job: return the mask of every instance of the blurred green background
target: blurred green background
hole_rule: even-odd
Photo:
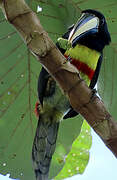
[[[0,12],[0,173],[5,174],[10,173],[12,178],[19,178],[23,180],[34,180],[34,174],[31,159],[31,152],[33,140],[38,119],[37,120],[34,114],[35,103],[37,100],[37,80],[41,67],[38,61],[31,55],[20,36],[12,26],[5,19],[1,11]],[[65,32],[69,26],[76,22],[82,10],[87,9],[95,9],[100,11],[105,15],[111,36],[112,42],[110,46],[105,48],[104,53],[104,58],[98,84],[98,91],[107,108],[114,118],[116,119],[116,94],[117,90],[116,81],[117,83],[116,73],[117,61],[116,63],[117,43],[117,15],[116,11],[117,7],[117,0],[44,0],[28,0],[26,1],[31,8],[38,16],[42,25],[54,42]],[[89,159],[89,151],[92,141],[90,133],[90,127],[84,121],[80,136],[79,135],[82,123],[82,119],[79,115],[79,117],[62,122],[60,127],[58,140],[57,143],[57,148],[52,163],[50,177],[55,176],[62,168],[66,159],[66,163],[63,169],[56,179],[60,179],[80,173],[84,171]],[[70,151],[72,145],[72,150],[66,158],[67,153]],[[74,145],[72,144],[75,139]],[[54,172],[52,171],[54,167]]]

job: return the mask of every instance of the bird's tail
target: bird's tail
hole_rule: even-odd
[[[58,134],[59,122],[55,123],[57,122],[54,123],[50,121],[44,122],[46,121],[43,121],[42,117],[40,114],[38,124],[37,126],[36,133],[33,144],[32,153],[32,158],[34,166],[36,178],[36,180],[48,180],[49,170],[50,165],[53,153],[54,153],[56,144],[57,134]]]

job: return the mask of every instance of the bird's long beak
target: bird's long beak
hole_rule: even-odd
[[[83,13],[80,18],[75,25],[70,34],[68,39],[72,45],[81,38],[86,35],[97,33],[99,28],[99,18],[92,14],[88,13]]]

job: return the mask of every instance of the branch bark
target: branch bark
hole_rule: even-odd
[[[34,12],[27,5],[24,0],[0,0],[0,5],[6,18],[17,30],[30,50],[37,58],[42,65],[52,74],[55,79],[59,84],[63,91],[68,97],[72,107],[84,117],[90,125],[100,137],[108,148],[111,150],[113,154],[117,157],[117,123],[113,120],[112,116],[108,113],[103,103],[88,87],[85,83],[80,77],[78,72],[75,67],[72,66],[64,57],[56,47],[45,31],[41,25],[39,20]]]

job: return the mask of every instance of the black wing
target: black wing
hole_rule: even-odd
[[[55,81],[47,71],[42,67],[41,71],[39,75],[38,82],[38,97],[41,104],[42,105],[43,105],[43,101],[44,97],[47,97],[52,95],[55,91],[56,83]]]

